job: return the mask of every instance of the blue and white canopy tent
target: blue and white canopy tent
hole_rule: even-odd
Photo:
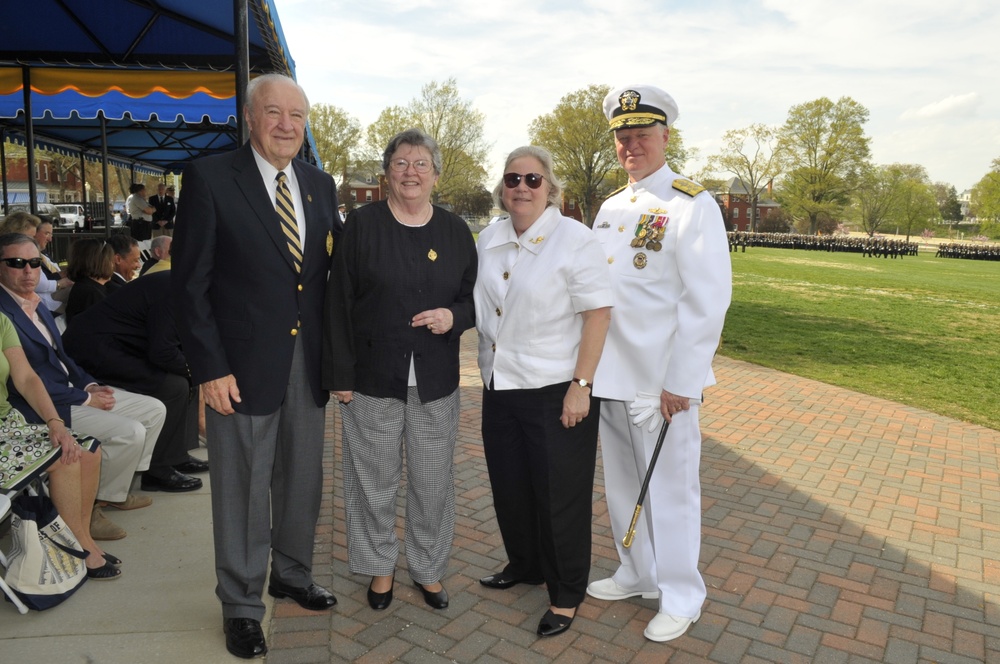
[[[246,135],[238,109],[242,104],[242,90],[251,75],[273,72],[296,75],[272,0],[33,0],[5,4],[0,31],[0,147],[3,138],[122,166],[148,173],[178,172],[194,157],[235,149]],[[316,151],[310,135],[303,156],[316,163]],[[8,204],[5,169],[2,175],[4,205]],[[29,174],[34,177],[33,151],[29,149]],[[30,197],[37,201],[33,178]]]

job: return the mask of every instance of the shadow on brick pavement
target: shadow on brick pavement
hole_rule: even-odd
[[[393,605],[385,612],[371,611],[364,596],[369,579],[347,573],[337,407],[328,409],[325,497],[316,539],[315,570],[317,581],[334,589],[340,603],[331,613],[311,613],[286,600],[268,602],[269,664],[328,662],[700,662],[965,663],[1000,662],[1000,511],[999,432],[723,357],[715,362],[719,384],[709,390],[703,410],[703,571],[709,590],[701,620],[685,636],[667,644],[650,643],[641,634],[657,603],[638,598],[612,603],[586,598],[569,633],[540,640],[534,630],[549,601],[543,587],[519,586],[505,592],[482,589],[477,580],[506,563],[494,516],[480,437],[481,384],[475,362],[475,334],[463,337],[462,408],[455,469],[457,501],[456,536],[446,583],[452,603],[444,612],[427,609],[400,561]],[[0,661],[93,662],[109,664],[237,661],[225,652],[212,568],[210,485],[202,490],[174,496],[155,494],[151,508],[111,515],[130,535],[108,547],[127,561],[125,576],[115,583],[91,583],[57,609],[20,617],[9,603],[0,608]],[[592,579],[602,578],[617,568],[599,465],[595,484]]]
[[[310,613],[287,601],[276,602],[271,623],[269,664],[300,662],[774,662],[1000,662],[1000,480],[997,455],[1000,432],[722,357],[715,360],[719,384],[708,391],[703,409],[703,532],[702,568],[709,591],[702,618],[685,636],[665,645],[646,641],[641,632],[656,610],[656,602],[637,598],[613,603],[586,598],[569,633],[541,640],[533,632],[549,601],[543,587],[521,586],[503,592],[482,588],[476,580],[502,567],[506,559],[492,509],[490,489],[480,439],[481,385],[475,360],[475,334],[463,336],[460,429],[455,464],[457,503],[456,536],[446,583],[452,602],[446,611],[430,611],[410,582],[401,555],[393,605],[385,612],[371,611],[364,598],[369,578],[348,574],[342,498],[339,419],[333,407],[328,414],[327,489],[316,546],[316,578],[331,586],[341,601],[331,615]],[[602,578],[615,570],[617,561],[603,494],[600,460],[594,494],[594,557],[591,579]],[[401,489],[398,515],[404,511]]]

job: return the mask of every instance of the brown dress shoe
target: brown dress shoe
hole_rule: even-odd
[[[92,515],[90,526],[90,534],[93,539],[105,541],[122,539],[127,535],[126,531],[119,526],[115,524],[106,517],[100,507],[95,506]]]
[[[145,496],[139,496],[130,493],[124,501],[117,502],[105,501],[99,501],[99,505],[103,507],[110,507],[125,511],[138,509],[146,507],[152,504],[152,498]]]

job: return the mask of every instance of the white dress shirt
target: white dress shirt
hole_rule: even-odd
[[[474,293],[479,344],[479,365],[484,383],[488,385],[492,376],[495,389],[533,389],[572,380],[583,327],[581,312],[611,306],[612,300],[607,262],[602,249],[590,229],[573,219],[562,216],[556,208],[549,207],[519,238],[509,218],[497,222],[480,233],[478,241],[479,271]]]

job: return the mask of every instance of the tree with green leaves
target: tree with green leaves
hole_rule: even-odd
[[[991,170],[973,187],[970,205],[970,214],[979,220],[981,233],[995,239],[1000,237],[1000,157],[991,162]]]
[[[937,205],[942,219],[947,222],[954,222],[961,221],[962,217],[961,206],[956,188],[952,185],[942,182],[932,184]]]
[[[341,108],[330,104],[315,104],[310,107],[309,116],[309,124],[323,168],[328,173],[346,180],[348,171],[357,156],[356,151],[360,141],[360,122]]]
[[[529,127],[529,138],[532,144],[545,148],[553,157],[555,174],[564,183],[564,197],[578,202],[581,208],[584,224],[591,226],[602,201],[613,188],[608,180],[609,174],[619,166],[612,136],[601,104],[611,88],[606,85],[591,85],[564,96],[551,113],[536,118]]]
[[[843,97],[835,103],[825,97],[792,107],[785,123],[779,131],[778,147],[781,169],[784,174],[778,192],[779,202],[796,217],[807,220],[810,232],[815,233],[820,216],[838,217],[844,206],[848,203],[870,154],[870,139],[865,135],[863,127],[870,115],[866,108],[849,97]]]
[[[482,186],[486,175],[485,168],[489,147],[484,138],[485,115],[473,108],[471,102],[460,98],[456,80],[451,78],[443,83],[431,82],[422,88],[420,96],[412,101],[409,109],[417,125],[437,141],[442,154],[442,172],[435,190],[435,199],[446,201],[460,192],[474,190]]]
[[[892,214],[896,203],[897,185],[901,174],[886,166],[868,166],[861,172],[854,194],[854,201],[851,212],[864,232],[871,236],[880,231]]]
[[[899,174],[895,203],[890,219],[898,229],[904,231],[908,242],[910,236],[939,223],[941,216],[931,183],[924,167],[916,164],[894,164],[888,168]]]
[[[362,158],[358,166],[363,170],[372,170],[371,175],[376,176],[382,173],[381,165],[384,150],[395,135],[414,126],[414,118],[401,106],[391,106],[384,109],[375,121],[367,127],[364,133],[364,140]]]
[[[773,128],[757,123],[745,128],[727,131],[723,136],[723,148],[721,152],[708,158],[706,170],[717,172],[731,173],[742,183],[750,197],[751,231],[756,233],[758,225],[758,204],[761,193],[779,173],[780,160],[777,153],[777,133]]]
[[[473,108],[471,102],[460,98],[456,80],[451,78],[442,83],[432,82],[423,87],[420,94],[404,107],[395,106],[386,108],[366,131],[365,161],[381,165],[382,153],[392,137],[401,131],[414,127],[421,129],[437,142],[442,154],[442,173],[432,196],[434,202],[450,202],[453,196],[466,195],[482,187],[486,176],[485,166],[489,147],[484,138],[485,115]]]

